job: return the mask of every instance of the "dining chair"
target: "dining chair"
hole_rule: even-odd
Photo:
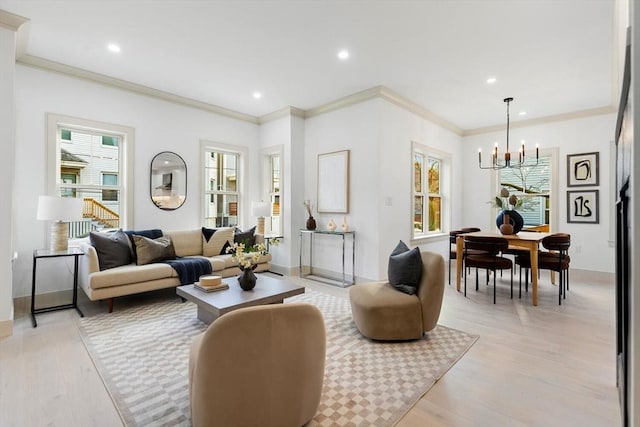
[[[448,282],[449,286],[451,283],[451,261],[457,259],[457,245],[456,247],[457,236],[461,234],[473,232],[481,231],[481,229],[476,227],[466,227],[468,228],[463,228],[459,230],[454,230],[449,233],[450,244],[450,248],[448,266],[449,273]],[[463,266],[464,264],[464,255],[463,257]]]
[[[538,251],[538,270],[542,269],[559,272],[559,306],[562,302],[562,299],[566,299],[566,292],[569,288],[569,275],[570,257],[568,253],[571,241],[570,235],[565,233],[555,233],[542,239],[541,244],[548,251]],[[528,290],[528,273],[531,268],[530,257],[528,253],[517,256],[516,263],[521,269],[525,268],[525,290]],[[521,290],[522,271],[520,271],[520,288]],[[532,274],[537,274],[533,271]]]
[[[465,263],[467,267],[476,267],[476,292],[478,289],[478,269],[481,268],[487,270],[487,285],[488,283],[488,272],[493,271],[493,283],[494,289],[493,302],[496,303],[496,272],[499,270],[511,270],[511,298],[513,298],[513,273],[512,268],[513,264],[510,259],[500,256],[501,252],[508,248],[508,241],[500,237],[492,237],[464,236],[465,256]],[[466,295],[467,282],[465,269],[464,282],[464,295]],[[468,254],[471,250],[479,252],[475,254]]]

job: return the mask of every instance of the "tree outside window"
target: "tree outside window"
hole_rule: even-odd
[[[445,227],[444,223],[446,210],[445,195],[448,187],[442,179],[446,179],[443,173],[449,160],[446,154],[413,142],[412,169],[412,187],[413,199],[412,214],[413,234],[414,238],[426,237],[432,234],[438,234],[444,232]]]

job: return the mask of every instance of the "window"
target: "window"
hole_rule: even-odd
[[[102,135],[102,145],[107,146],[118,147],[119,141],[117,137],[109,136]]]
[[[524,220],[525,226],[535,227],[542,231],[548,231],[550,222],[550,214],[552,206],[552,200],[550,196],[551,186],[551,153],[541,153],[537,166],[534,158],[530,158],[525,161],[525,166],[519,169],[511,168],[502,169],[498,171],[498,188],[496,194],[505,186],[511,194],[515,194],[518,198],[522,200],[522,205],[518,210]]]
[[[271,205],[271,214],[269,228],[266,230],[272,234],[281,235],[281,218],[280,214],[281,198],[280,186],[281,180],[281,158],[280,154],[274,154],[269,156],[270,173],[269,174],[269,188],[270,186],[269,198]]]
[[[102,185],[104,186],[117,187],[118,183],[118,175],[115,173],[102,173]],[[102,200],[105,202],[118,202],[118,189],[102,189]]]
[[[240,153],[223,150],[205,145],[204,150],[204,225],[208,227],[237,226],[239,223],[238,219],[241,211],[240,198]]]
[[[413,238],[419,238],[444,233],[447,227],[445,214],[448,208],[445,195],[448,191],[449,155],[422,145],[414,143],[412,161],[412,181],[413,205],[412,210]]]
[[[79,198],[84,200],[83,220],[70,224],[70,237],[81,237],[96,229],[125,227],[131,223],[132,205],[131,197],[124,183],[128,181],[131,188],[133,141],[133,128],[69,117],[47,114],[48,171],[49,181],[48,194]]]

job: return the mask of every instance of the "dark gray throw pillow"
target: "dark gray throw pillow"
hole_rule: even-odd
[[[98,258],[100,271],[132,263],[131,251],[129,238],[121,229],[113,233],[91,232],[89,237],[91,245],[95,248]]]
[[[255,245],[255,231],[256,227],[255,226],[243,232],[237,228],[236,228],[234,236],[234,243],[244,243],[246,248]]]
[[[142,265],[165,260],[175,259],[176,257],[175,251],[171,239],[167,236],[160,237],[155,239],[151,239],[143,236],[133,235],[133,238],[136,246],[137,258],[137,265]]]
[[[131,253],[132,258],[132,262],[137,262],[137,252],[135,243],[133,237],[135,235],[146,237],[150,239],[155,239],[163,236],[163,233],[161,229],[149,229],[145,230],[128,230],[123,232],[129,237]]]
[[[415,294],[420,282],[422,271],[422,260],[419,247],[410,250],[401,240],[389,257],[388,270],[388,276],[389,282],[395,289],[408,294]]]

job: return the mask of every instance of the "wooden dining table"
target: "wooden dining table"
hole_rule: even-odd
[[[532,277],[532,302],[534,306],[538,306],[538,252],[539,244],[543,238],[552,234],[547,232],[528,232],[522,231],[513,235],[503,235],[497,232],[483,232],[481,231],[462,234],[459,234],[456,239],[456,285],[457,291],[460,291],[461,285],[461,275],[463,266],[464,238],[468,236],[489,237],[502,238],[507,239],[510,246],[521,247],[529,250],[530,254]]]

